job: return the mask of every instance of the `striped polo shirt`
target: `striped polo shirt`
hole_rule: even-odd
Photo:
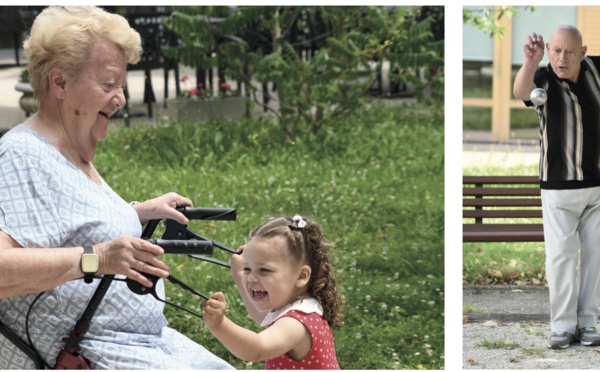
[[[536,86],[544,89],[548,95],[547,103],[536,108],[540,124],[540,158],[539,165],[540,185],[541,189],[574,189],[600,186],[600,77],[598,71],[600,67],[600,57],[586,57],[581,63],[581,68],[577,83],[557,77],[549,64],[536,72],[534,82]],[[526,106],[534,106],[530,101],[525,101]]]

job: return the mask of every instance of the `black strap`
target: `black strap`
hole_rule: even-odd
[[[44,362],[41,356],[28,344],[24,341],[15,333],[0,321],[0,333],[10,341],[17,347],[22,351],[34,362],[36,369],[45,369]]]

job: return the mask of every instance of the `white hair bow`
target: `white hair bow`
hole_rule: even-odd
[[[297,222],[298,228],[303,228],[306,226],[306,222],[300,215],[296,215],[291,219],[296,222]]]

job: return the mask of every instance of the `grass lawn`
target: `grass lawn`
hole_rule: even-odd
[[[513,285],[547,285],[545,274],[545,252],[543,243],[463,243],[463,284],[470,285],[508,284]]]
[[[235,249],[245,243],[250,230],[269,216],[302,214],[320,222],[326,239],[335,244],[330,254],[345,298],[343,326],[334,328],[337,355],[342,369],[440,369],[444,367],[444,209],[443,105],[392,106],[373,103],[372,107],[328,123],[323,136],[302,135],[293,143],[283,143],[277,122],[265,118],[230,122],[197,123],[118,129],[102,142],[95,160],[95,166],[111,186],[126,200],[145,200],[173,190],[192,199],[195,206],[237,208],[237,221],[191,221],[190,228]],[[227,269],[181,256],[169,256],[164,259],[171,267],[173,275],[205,294],[223,290],[229,304],[228,315],[234,322],[256,331],[261,330],[249,317]],[[264,363],[246,363],[233,357],[207,330],[202,320],[168,306],[164,310],[170,325],[240,369],[263,369]],[[167,283],[168,299],[196,311],[201,312],[202,301]],[[227,253],[218,251],[213,258],[228,261]]]

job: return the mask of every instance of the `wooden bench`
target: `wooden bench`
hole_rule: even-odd
[[[463,242],[540,242],[544,241],[541,204],[541,194],[539,186],[539,178],[535,176],[463,176]],[[489,224],[484,221],[494,219]]]

